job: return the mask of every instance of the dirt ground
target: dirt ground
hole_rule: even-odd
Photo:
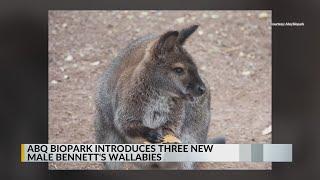
[[[208,137],[225,136],[228,143],[271,143],[271,133],[262,133],[265,129],[271,126],[271,11],[49,11],[49,18],[49,112],[49,143],[95,143],[93,121],[95,111],[94,102],[94,95],[98,78],[121,49],[125,47],[128,43],[138,37],[150,34],[161,34],[168,30],[177,29],[193,24],[200,24],[199,30],[188,40],[185,47],[194,58],[201,75],[209,81],[211,93],[212,105],[211,109],[212,117]],[[207,163],[198,168],[205,169],[271,169],[271,163]],[[49,169],[103,169],[102,165],[98,163],[49,163]]]

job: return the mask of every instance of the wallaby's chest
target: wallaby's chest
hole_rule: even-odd
[[[152,99],[146,104],[143,119],[143,124],[148,127],[152,128],[156,128],[161,126],[174,117],[171,117],[173,113],[172,112],[176,107],[177,106],[174,102],[171,97],[160,96],[160,97],[153,99]]]

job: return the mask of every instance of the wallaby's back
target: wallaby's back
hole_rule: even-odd
[[[113,120],[114,116],[114,111],[116,107],[116,98],[114,98],[117,94],[115,91],[119,78],[123,73],[125,71],[129,73],[131,71],[136,67],[141,60],[145,52],[146,47],[148,42],[157,37],[153,35],[148,35],[131,42],[126,48],[122,50],[119,54],[111,63],[107,69],[103,74],[99,80],[98,85],[98,90],[96,94],[96,105],[97,115],[95,123],[96,123],[96,139],[97,143],[123,143],[123,139],[117,136],[113,137],[116,132]],[[110,136],[112,138],[106,138]]]

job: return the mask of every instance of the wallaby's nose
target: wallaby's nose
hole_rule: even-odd
[[[199,95],[201,95],[205,93],[206,89],[206,87],[202,84],[198,85],[197,86],[197,90]]]

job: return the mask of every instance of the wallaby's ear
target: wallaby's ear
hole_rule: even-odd
[[[160,36],[159,40],[156,42],[155,51],[156,54],[165,54],[163,53],[168,52],[172,50],[174,50],[173,49],[177,42],[177,40],[179,33],[178,31],[169,31],[164,34]]]
[[[181,30],[179,33],[177,40],[177,44],[178,43],[181,45],[183,45],[186,40],[189,36],[195,32],[199,25],[193,25],[189,27]]]

